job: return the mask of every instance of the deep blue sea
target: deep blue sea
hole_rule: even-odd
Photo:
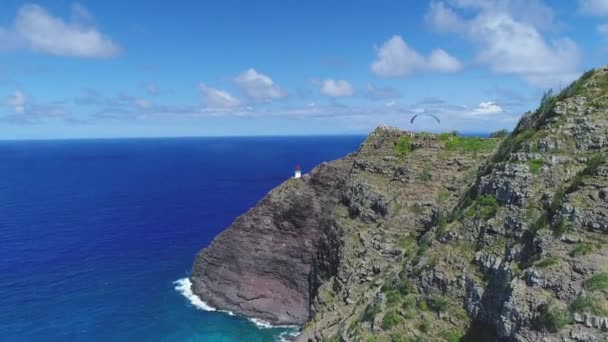
[[[13,141],[0,142],[0,340],[13,341],[277,341],[285,328],[261,328],[246,319],[199,309],[187,296],[185,282],[197,251],[210,243],[214,237],[273,188],[292,175],[295,164],[301,164],[305,172],[321,162],[335,159],[357,149],[364,136],[344,137],[124,139],[114,140]]]

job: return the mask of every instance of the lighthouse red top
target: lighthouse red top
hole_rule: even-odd
[[[299,164],[296,164],[295,169],[296,170],[300,170],[301,169]]]

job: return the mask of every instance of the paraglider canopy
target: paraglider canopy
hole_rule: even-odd
[[[417,118],[421,116],[427,116],[431,117],[437,121],[437,123],[441,123],[440,122],[439,118],[432,114],[428,113],[420,113],[415,115],[411,118],[410,123],[413,124],[416,119]]]

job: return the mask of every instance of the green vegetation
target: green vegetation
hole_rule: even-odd
[[[593,251],[594,247],[591,243],[585,242],[578,242],[570,252],[569,254],[572,258],[573,257],[583,256]]]
[[[601,155],[595,155],[588,159],[586,163],[586,167],[575,175],[572,180],[567,190],[568,193],[572,192],[578,189],[582,185],[583,177],[589,176],[596,175],[600,166],[604,163],[605,157]]]
[[[467,210],[466,215],[471,218],[475,217],[479,218],[483,220],[487,220],[495,216],[499,208],[499,204],[495,196],[489,194],[478,197],[474,202],[472,206]]]
[[[587,289],[591,291],[603,291],[608,289],[608,273],[606,272],[601,272],[594,275],[587,280],[586,280],[584,284]]]
[[[420,323],[419,327],[420,331],[425,332],[423,333],[427,333],[430,331],[431,327],[431,323],[428,320],[424,320]]]
[[[490,138],[503,138],[509,135],[510,133],[508,130],[504,129],[493,132],[492,131],[489,135]]]
[[[559,258],[555,257],[547,257],[542,259],[535,264],[536,267],[541,268],[546,268],[555,265],[559,263]]]
[[[419,176],[418,178],[422,181],[424,182],[428,182],[432,180],[432,175],[430,171],[426,168],[425,168]]]
[[[448,331],[442,333],[442,337],[448,342],[459,342],[462,334],[456,331]]]
[[[536,174],[538,174],[544,164],[544,160],[542,159],[532,159],[534,160],[529,160],[527,163],[531,173]]]
[[[576,312],[580,313],[587,312],[591,313],[595,315],[608,315],[608,309],[606,306],[606,302],[605,298],[601,298],[604,296],[599,296],[591,294],[587,294],[583,293],[578,296],[573,302],[570,306],[570,311],[574,313]]]
[[[390,341],[393,342],[408,342],[409,340],[407,337],[398,332],[394,332],[390,334]]]
[[[402,157],[406,156],[410,150],[411,140],[409,136],[401,136],[397,142],[395,146],[395,150],[398,155]]]
[[[557,223],[553,226],[553,235],[556,237],[560,237],[564,234],[569,231],[571,227],[570,223],[565,220],[562,218],[560,218]]]
[[[440,312],[445,312],[448,307],[448,302],[445,298],[445,297],[438,295],[434,295],[429,301],[429,305],[428,305],[431,310],[439,313]]]
[[[494,155],[492,159],[493,163],[499,162],[507,159],[508,155],[519,150],[524,142],[528,141],[537,133],[537,129],[531,128],[521,132],[517,132],[510,135],[503,139],[501,144],[499,145],[498,150]]]
[[[438,195],[438,202],[441,203],[445,203],[449,198],[451,194],[449,191],[445,190],[441,190]]]
[[[422,206],[414,205],[409,207],[410,212],[416,215],[420,215],[424,213],[424,208]]]
[[[445,142],[452,139],[453,138],[458,136],[458,132],[454,131],[450,132],[440,133],[438,136],[438,141],[443,142]]]
[[[475,137],[470,137],[452,136],[451,139],[445,141],[445,149],[448,151],[471,152],[490,152],[494,149],[497,144],[498,140],[496,139],[487,139]]]
[[[399,324],[402,320],[401,316],[395,311],[388,311],[384,316],[382,320],[382,325],[383,329],[388,330],[392,329],[394,327]]]
[[[422,299],[418,299],[417,304],[417,308],[421,310],[422,311],[428,311],[428,306],[426,301]]]
[[[551,332],[557,332],[563,327],[571,322],[571,317],[569,312],[553,301],[548,303],[541,306],[539,315],[538,320],[538,324],[540,328],[547,330]]]
[[[381,305],[379,301],[374,299],[366,308],[361,318],[361,321],[367,321],[372,322],[375,318],[378,313],[380,313],[381,309]]]

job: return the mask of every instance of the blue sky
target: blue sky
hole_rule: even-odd
[[[15,139],[235,135],[332,134],[364,134],[381,123],[417,130],[483,132],[512,127],[526,110],[533,110],[545,89],[564,87],[584,70],[608,63],[608,0],[546,1],[532,0],[339,1],[88,1],[76,2],[59,0],[32,2],[2,0],[0,16],[0,139]],[[408,121],[415,113],[433,113],[441,119],[441,124],[423,116],[412,125]]]

